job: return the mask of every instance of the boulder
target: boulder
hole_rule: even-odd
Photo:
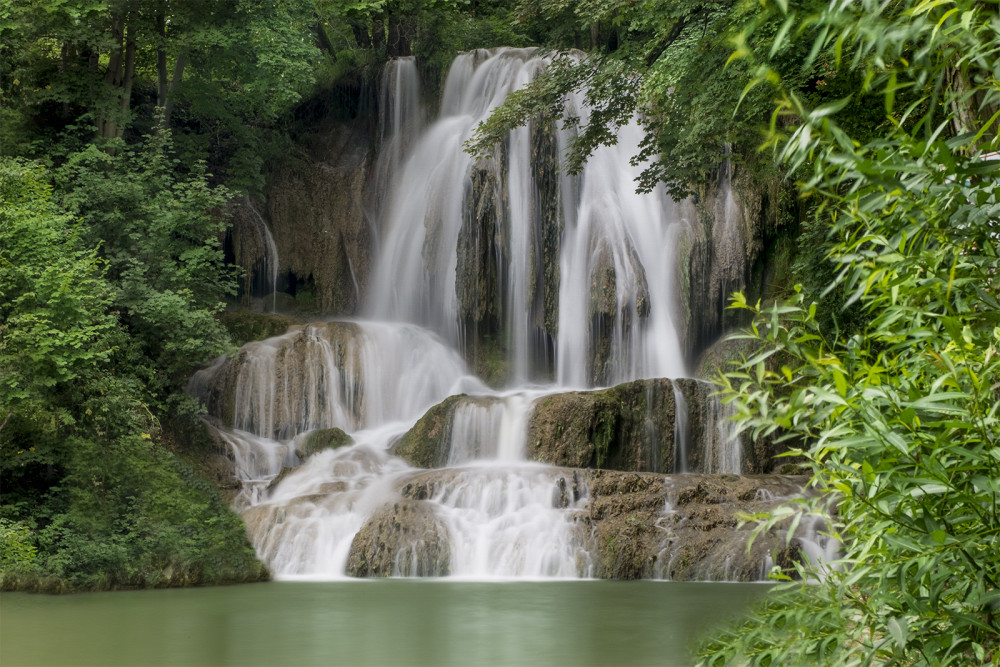
[[[376,511],[357,534],[352,542],[348,558],[347,574],[356,577],[410,576],[414,577],[445,576],[450,573],[450,545],[446,531],[437,520],[432,509],[427,504],[407,498],[403,498]]]
[[[327,449],[334,449],[354,443],[354,439],[340,428],[327,428],[314,430],[303,435],[296,443],[296,454],[300,459],[304,459],[314,454]]]
[[[633,382],[602,390],[570,392],[546,396],[537,401],[528,426],[528,457],[533,460],[561,466],[669,473],[674,469],[674,398],[672,382],[666,378]]]

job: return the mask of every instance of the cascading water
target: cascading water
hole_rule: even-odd
[[[713,395],[709,397],[706,419],[706,442],[703,448],[706,458],[704,468],[706,473],[726,474],[739,473],[741,466],[741,445],[733,418],[736,413],[735,409],[732,405],[724,404],[718,396]]]
[[[509,93],[527,83],[550,62],[530,50],[505,49],[461,54],[449,69],[438,119],[423,127],[416,64],[409,58],[388,65],[383,82],[382,151],[376,171],[381,242],[365,312],[372,321],[315,323],[243,348],[237,360],[221,360],[192,379],[191,388],[230,429],[221,429],[245,484],[238,501],[257,552],[277,576],[332,578],[350,573],[484,577],[594,577],[596,539],[580,516],[588,510],[592,491],[573,471],[526,462],[528,421],[537,403],[556,393],[640,379],[684,376],[685,366],[675,314],[678,286],[677,247],[689,228],[680,208],[660,191],[636,195],[634,180],[641,168],[629,165],[643,134],[635,123],[621,128],[616,146],[598,148],[581,174],[573,177],[543,168],[569,146],[572,130],[530,124],[514,131],[489,159],[474,161],[462,145]],[[389,454],[430,407],[455,394],[466,394],[445,423],[427,428],[447,435],[446,470],[427,473]],[[508,388],[494,392],[469,373],[459,351],[485,330],[503,352]],[[298,443],[312,431],[334,426],[350,433],[355,443],[311,455],[300,466]],[[686,399],[674,386],[673,470],[687,471],[689,442]],[[721,431],[707,463],[713,472],[740,472],[739,452]],[[566,100],[571,113],[587,118],[582,94]],[[391,544],[372,533],[381,524],[399,529]],[[648,417],[642,427],[649,442],[662,436]]]
[[[675,451],[674,471],[678,473],[688,473],[688,462],[687,458],[690,447],[690,434],[688,421],[689,417],[686,398],[681,390],[675,384],[674,388],[675,410],[675,440],[676,444]]]
[[[504,49],[494,53],[476,52],[458,56],[446,79],[441,114],[416,143],[394,182],[382,223],[384,243],[367,312],[374,318],[418,323],[431,328],[453,344],[459,344],[462,318],[455,276],[459,265],[458,246],[463,224],[469,225],[467,208],[473,168],[483,168],[493,175],[498,187],[499,223],[492,233],[499,238],[504,318],[512,380],[523,383],[531,374],[532,345],[540,336],[538,322],[553,314],[540,312],[536,293],[544,282],[542,253],[539,244],[539,184],[534,176],[533,131],[554,131],[559,152],[570,143],[571,129],[526,127],[513,130],[504,147],[483,165],[476,165],[462,145],[510,92],[526,85],[550,61],[527,50]],[[635,180],[642,167],[629,165],[644,134],[634,122],[620,129],[616,146],[598,148],[580,176],[561,176],[559,190],[563,229],[558,251],[559,282],[555,339],[558,384],[565,386],[608,385],[637,378],[681,376],[685,371],[679,335],[674,322],[677,237],[688,228],[677,206],[659,190],[646,194],[635,193]],[[568,111],[585,119],[587,112],[581,93],[568,99]],[[592,329],[598,320],[606,330],[607,350],[598,350],[602,342]]]
[[[407,153],[413,137],[418,136],[423,127],[423,115],[417,66],[414,57],[393,59],[387,63],[383,72],[381,83],[379,112],[380,146],[376,177],[376,200],[380,202],[384,200],[390,188],[391,181]]]
[[[270,277],[272,298],[271,309],[273,313],[276,308],[277,282],[279,262],[276,243],[267,224],[248,196],[244,198],[244,203],[251,213],[253,228],[257,241],[264,250],[264,254],[261,260],[260,271]]]

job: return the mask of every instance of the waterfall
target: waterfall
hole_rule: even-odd
[[[675,415],[674,423],[675,429],[675,444],[674,471],[678,473],[688,473],[688,453],[690,449],[690,431],[688,422],[689,416],[686,398],[678,386],[674,383]]]
[[[484,405],[474,402],[463,403],[457,408],[453,418],[448,465],[459,465],[479,460],[512,461],[522,461],[524,457],[527,421],[532,403],[524,394],[512,394],[498,401],[492,401]]]
[[[287,439],[305,431],[332,426],[349,431],[397,421],[415,420],[423,411],[451,394],[485,389],[477,379],[469,375],[461,358],[432,334],[415,326],[370,322],[349,322],[309,325],[295,329],[282,336],[247,344],[233,364],[212,366],[199,380],[200,385],[210,381],[209,376],[222,372],[233,374],[232,424],[236,428],[262,437]],[[212,407],[213,400],[205,388],[192,390]]]
[[[477,187],[484,188],[494,215],[490,241],[499,287],[498,321],[503,325],[512,381],[523,382],[532,375],[531,360],[540,339],[553,334],[559,385],[583,387],[595,384],[612,384],[642,377],[681,376],[685,370],[674,314],[676,307],[677,239],[687,226],[677,207],[661,190],[637,195],[635,179],[643,167],[629,165],[644,134],[635,122],[621,129],[616,146],[598,148],[580,176],[558,178],[562,233],[558,241],[558,267],[549,267],[561,276],[555,305],[546,311],[542,295],[546,272],[538,227],[542,186],[536,177],[539,157],[532,154],[535,132],[555,132],[557,151],[564,151],[571,139],[572,129],[536,127],[533,122],[512,132],[502,148],[487,160],[476,164],[462,146],[509,93],[529,83],[550,60],[529,50],[507,49],[458,55],[446,78],[441,114],[417,140],[394,180],[382,222],[382,251],[375,270],[368,314],[374,318],[416,323],[428,327],[456,346],[461,340],[461,326],[469,301],[487,298],[469,282],[478,276],[455,276],[471,259],[459,255],[460,240]],[[568,100],[571,112],[585,117],[587,111],[581,93]],[[553,333],[538,324],[547,317],[558,322]],[[474,177],[477,169],[485,175],[485,185]],[[456,283],[473,296],[458,294]]]
[[[383,201],[390,188],[391,180],[408,152],[412,138],[418,136],[423,124],[423,117],[418,69],[414,57],[405,57],[389,61],[383,70],[380,89],[379,121],[380,133],[380,146],[376,174],[376,197],[379,202]]]
[[[424,119],[416,64],[412,58],[389,62],[382,78],[380,153],[375,172],[379,245],[363,320],[322,322],[292,327],[286,334],[246,345],[235,358],[223,358],[193,377],[188,391],[204,400],[243,484],[236,502],[258,554],[277,576],[332,578],[348,576],[591,577],[607,566],[594,522],[619,514],[638,541],[661,550],[635,567],[663,579],[676,575],[678,530],[702,536],[719,525],[718,506],[707,501],[705,528],[694,530],[678,517],[677,504],[707,497],[706,485],[690,475],[664,507],[651,509],[663,484],[648,477],[586,477],[585,471],[527,462],[529,423],[539,403],[561,393],[644,379],[686,375],[676,314],[680,284],[678,247],[690,224],[662,189],[636,195],[634,182],[642,167],[630,164],[644,133],[635,122],[620,128],[616,145],[598,148],[580,175],[559,174],[554,163],[571,142],[573,129],[536,120],[516,130],[489,157],[475,161],[462,146],[509,93],[529,83],[551,60],[529,49],[501,49],[459,54],[447,74],[437,119]],[[605,416],[609,399],[582,393],[572,399],[594,407],[593,421],[572,426],[591,438],[599,467],[613,437],[643,442],[638,464],[680,472],[740,473],[741,450],[727,408],[699,382],[688,397],[672,383],[674,425],[653,418],[669,414],[671,388],[662,380],[633,403],[646,409],[621,434]],[[725,553],[695,575],[757,577],[764,557],[748,566],[739,550],[746,536],[735,533]],[[504,389],[491,389],[469,370],[462,352],[493,344],[491,361],[506,365]],[[415,468],[399,457],[417,428],[441,446],[435,470]],[[349,432],[354,442],[309,454],[298,445],[317,428]],[[584,96],[575,93],[565,101],[570,112],[586,120]],[[696,430],[689,420],[689,402],[705,422]],[[558,411],[551,422],[557,435],[565,425]]]
[[[742,448],[734,419],[736,412],[734,406],[726,404],[713,392],[708,399],[708,409],[706,413],[706,425],[704,429],[706,440],[703,446],[705,460],[704,469],[706,473],[723,474],[738,474],[741,469]]]
[[[729,157],[729,145],[725,144],[727,158],[720,170],[718,181],[719,194],[716,199],[716,208],[712,230],[713,305],[717,310],[716,316],[720,324],[724,322],[725,311],[731,294],[745,285],[747,274],[748,239],[742,211],[735,198],[732,185],[732,165]]]
[[[452,539],[451,570],[453,575],[471,577],[592,577],[593,567],[591,552],[587,548],[583,526],[573,521],[573,515],[581,510],[586,499],[565,498],[558,493],[567,483],[565,475],[544,467],[508,468],[483,467],[460,471],[454,480],[429,499]]]
[[[253,204],[249,196],[245,196],[243,201],[250,213],[254,234],[258,243],[264,249],[264,254],[261,260],[261,272],[270,277],[271,283],[272,304],[271,311],[275,313],[276,307],[277,281],[279,265],[277,247],[270,229],[259,212]]]

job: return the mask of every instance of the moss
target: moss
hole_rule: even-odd
[[[479,337],[471,356],[471,363],[474,373],[489,386],[496,388],[503,386],[508,378],[508,363],[506,347],[499,341],[497,336],[488,335]]]
[[[304,459],[314,454],[327,449],[335,449],[344,446],[354,444],[354,439],[340,428],[327,428],[312,431],[302,438],[296,452],[299,457]]]
[[[674,397],[670,380],[658,379],[628,383],[608,389],[585,392],[570,392],[549,396],[537,405],[529,421],[528,447],[531,459],[559,465],[575,467],[671,472],[673,460],[674,434]]]
[[[243,310],[233,310],[221,313],[219,317],[220,322],[229,334],[234,346],[239,347],[250,341],[260,340],[284,334],[290,326],[302,323],[300,319],[290,315],[257,313]]]
[[[430,468],[441,466],[447,461],[449,452],[452,422],[458,403],[467,397],[463,394],[449,397],[429,410],[402,438],[395,447],[394,454],[417,467]]]

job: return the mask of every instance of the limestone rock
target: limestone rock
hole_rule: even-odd
[[[272,230],[279,260],[279,272],[286,291],[295,296],[304,310],[328,314],[345,315],[356,313],[367,287],[372,263],[373,240],[371,227],[365,216],[366,189],[371,158],[367,131],[364,122],[326,120],[314,133],[310,153],[291,156],[271,173],[265,193],[266,202],[262,211]]]
[[[777,563],[779,556],[789,562],[802,558],[797,551],[786,549],[781,531],[759,537],[748,555],[746,549],[750,527],[738,528],[737,514],[765,511],[774,507],[784,498],[799,494],[806,479],[780,476],[739,476],[677,475],[665,476],[646,473],[623,473],[615,471],[590,471],[590,516],[599,555],[597,577],[617,579],[658,578],[682,581],[755,581],[763,578],[768,555]]]
[[[447,576],[450,572],[450,548],[446,530],[442,527],[427,504],[414,500],[403,498],[376,511],[354,538],[348,557],[347,572],[350,576],[361,577],[413,576]]]
[[[529,421],[528,432],[528,455],[530,459],[561,466],[672,473],[674,460],[674,400],[672,382],[666,379],[637,381],[602,390],[574,392],[550,395],[539,400]]]
[[[296,454],[300,459],[304,459],[314,454],[327,449],[334,449],[353,444],[354,440],[351,436],[339,428],[315,429],[300,438],[297,443]]]

